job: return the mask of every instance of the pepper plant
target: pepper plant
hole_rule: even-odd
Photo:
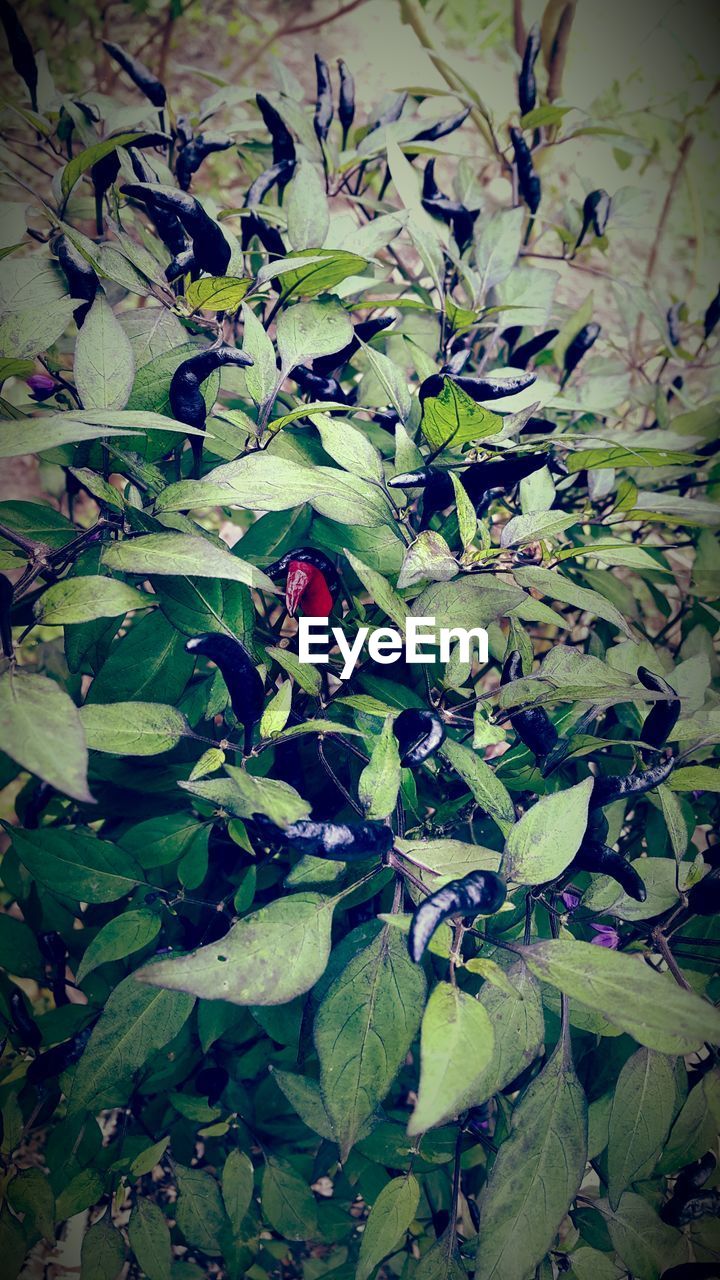
[[[718,1275],[718,850],[718,565],[714,404],[706,398],[719,301],[688,305],[615,275],[615,301],[597,315],[589,284],[612,267],[638,199],[633,188],[560,199],[561,143],[598,129],[547,89],[554,6],[518,61],[521,112],[496,120],[464,81],[444,104],[415,86],[356,111],[351,65],[316,59],[317,101],[280,65],[274,89],[211,80],[194,106],[112,43],[117,96],[50,83],[4,3],[16,72],[12,157],[3,171],[7,231],[2,277],[0,457],[37,456],[46,497],[0,503],[2,878],[0,957],[3,1277],[80,1267],[81,1280],[394,1276],[419,1280]],[[337,645],[325,663],[300,661],[297,618],[308,615],[375,643],[345,676]],[[485,628],[489,655],[425,641],[425,662],[406,661],[394,640],[422,617],[440,632]]]

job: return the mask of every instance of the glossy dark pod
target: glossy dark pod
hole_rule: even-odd
[[[422,191],[422,205],[427,212],[450,226],[461,252],[472,238],[474,224],[479,214],[479,210],[470,210],[460,202],[452,200],[439,189],[436,183],[434,173],[435,160],[431,159],[427,163],[424,171]]]
[[[197,266],[193,250],[188,248],[179,253],[172,258],[165,271],[165,277],[170,284],[182,276],[188,274],[192,276],[197,275]]]
[[[515,127],[511,127],[510,134],[513,146],[519,193],[533,216],[537,211],[541,200],[541,182],[535,171],[531,153],[521,131]]]
[[[445,730],[442,722],[437,714],[427,709],[409,708],[402,711],[393,721],[393,731],[398,743],[400,754],[400,764],[404,767],[415,767],[435,753],[445,739]]]
[[[355,353],[359,350],[361,342],[366,343],[393,323],[392,317],[384,316],[355,324],[352,341],[336,353],[323,357],[319,357],[313,360],[312,369],[315,374],[328,375],[344,367]]]
[[[675,1221],[679,1228],[705,1217],[712,1217],[717,1219],[720,1215],[720,1189],[711,1189],[699,1193],[687,1199],[678,1212]]]
[[[90,174],[94,189],[96,217],[96,230],[98,235],[102,235],[104,226],[103,219],[103,203],[105,195],[115,182],[120,172],[120,159],[116,149],[104,156],[91,167]]]
[[[264,198],[272,189],[276,185],[283,187],[289,180],[293,173],[294,163],[288,160],[283,160],[274,164],[260,174],[249,187],[244,200],[244,207],[252,208],[260,204]],[[243,219],[244,226],[247,219]]]
[[[676,692],[664,678],[642,666],[637,671],[638,678],[644,687],[650,690],[663,693],[668,697],[668,701],[655,703],[646,717],[640,733],[641,740],[649,746],[660,747],[666,742],[680,715],[681,703]]]
[[[93,268],[65,235],[61,235],[52,245],[65,277],[70,295],[73,299],[84,300],[81,306],[76,307],[73,314],[77,327],[80,328],[97,293],[98,280]]]
[[[660,762],[645,771],[622,776],[604,776],[596,778],[590,801],[590,809],[596,809],[624,798],[636,798],[655,788],[669,777],[674,765],[674,759],[670,758]]]
[[[717,1160],[715,1154],[709,1151],[698,1160],[683,1168],[679,1173],[675,1181],[671,1197],[661,1209],[660,1214],[662,1220],[670,1225],[679,1225],[683,1208],[692,1197],[695,1192],[702,1188],[714,1172],[717,1166]]]
[[[207,1067],[201,1069],[195,1077],[194,1083],[198,1094],[207,1097],[209,1103],[212,1107],[221,1096],[229,1081],[229,1074],[223,1067]]]
[[[7,576],[0,573],[0,646],[4,657],[9,659],[13,657],[14,648],[13,644],[11,614],[13,602],[14,590],[13,584]]]
[[[521,740],[538,760],[542,760],[554,749],[558,742],[558,733],[544,708],[536,707],[510,713],[510,721]],[[501,677],[501,685],[507,685],[522,677],[522,661],[520,653],[516,650],[509,654],[504,664]]]
[[[583,206],[583,217],[581,229],[575,246],[576,250],[581,245],[588,230],[592,226],[595,235],[599,238],[604,234],[611,210],[611,198],[604,189],[598,189],[591,192],[586,196]]]
[[[89,1040],[92,1030],[92,1024],[79,1032],[66,1042],[52,1047],[34,1059],[28,1068],[26,1077],[29,1084],[36,1086],[58,1076],[79,1061]]]
[[[685,1262],[662,1272],[661,1280],[717,1280],[720,1276],[720,1270],[717,1263],[697,1262]]]
[[[12,5],[5,0],[0,0],[0,19],[5,31],[14,69],[25,83],[29,91],[33,112],[38,110],[37,94],[38,72],[33,49]]]
[[[338,98],[338,116],[343,130],[342,147],[346,146],[347,138],[355,116],[355,84],[354,79],[345,62],[340,57],[337,61],[340,80],[340,86]]]
[[[316,135],[320,143],[324,142],[327,137],[334,115],[332,88],[329,68],[326,62],[316,52],[315,57],[316,83],[317,91],[313,122]]]
[[[642,879],[633,865],[629,863],[617,852],[602,843],[585,840],[568,869],[568,875],[579,870],[604,875],[614,879],[628,896],[639,902],[644,902],[647,897],[647,889]]]
[[[423,129],[413,135],[412,141],[436,141],[446,136],[460,128],[467,118],[470,112],[469,106],[456,114]]]
[[[720,879],[712,872],[690,888],[688,895],[688,904],[691,911],[696,914],[703,916],[711,916],[720,915]]]
[[[37,941],[42,956],[47,963],[56,967],[64,966],[68,952],[66,944],[60,934],[55,931],[47,931],[39,934]]]
[[[680,333],[679,326],[682,303],[675,303],[666,311],[666,319],[668,338],[670,345],[674,347],[678,346],[680,342]]]
[[[240,640],[225,634],[208,633],[189,639],[184,646],[189,653],[204,655],[216,664],[220,671],[227,687],[234,716],[245,729],[246,751],[249,747],[252,728],[262,714],[264,698],[263,682],[248,651]]]
[[[108,41],[103,41],[103,45],[109,54],[126,73],[133,82],[156,108],[160,109],[165,106],[167,95],[164,86],[141,61],[130,54],[120,46]]]
[[[711,336],[720,319],[720,287],[705,312],[703,322],[703,330],[705,341]]]
[[[513,366],[520,369],[525,369],[532,359],[542,351],[554,340],[558,333],[559,329],[551,329],[543,332],[517,347],[513,350],[512,359]]]
[[[391,828],[383,824],[370,822],[342,823],[331,821],[318,822],[308,819],[295,822],[282,830],[276,827],[276,840],[289,844],[301,854],[341,861],[361,861],[373,857],[383,858],[393,845],[393,834]]]
[[[523,372],[503,378],[488,375],[483,377],[463,374],[439,374],[431,375],[423,381],[418,392],[421,404],[429,397],[436,397],[442,393],[446,376],[476,402],[490,401],[516,394],[533,385],[537,378],[534,372]]]
[[[211,219],[195,197],[176,188],[159,184],[135,183],[122,186],[123,194],[147,204],[152,214],[155,209],[175,216],[191,239],[193,252],[199,269],[213,275],[224,275],[230,262],[231,249],[218,224]]]
[[[601,331],[601,326],[595,322],[591,322],[582,328],[569,345],[565,353],[564,366],[563,385],[586,354],[592,347],[596,341]]]
[[[408,941],[410,955],[414,962],[419,963],[434,932],[448,917],[456,915],[470,916],[495,914],[502,907],[507,895],[507,886],[501,876],[491,871],[476,871],[460,879],[451,881],[442,888],[425,899],[415,911],[411,922]]]
[[[10,1012],[13,1024],[25,1048],[35,1049],[39,1047],[42,1038],[40,1029],[28,1010],[24,995],[18,990],[14,990],[11,994],[9,1000]]]
[[[262,93],[256,93],[256,101],[272,139],[273,151],[273,165],[277,164],[283,161],[289,161],[294,165],[296,158],[295,144],[292,135],[277,110]]]
[[[401,116],[408,98],[408,92],[401,92],[390,105],[368,128],[368,134],[373,132],[377,129],[396,122]]]
[[[528,32],[518,84],[518,98],[521,115],[525,115],[534,109],[537,99],[537,89],[534,68],[541,46],[540,24],[535,23]]]
[[[350,398],[343,390],[336,378],[320,374],[304,366],[296,366],[290,375],[296,383],[299,389],[314,400],[331,401],[342,404],[350,402]]]
[[[172,377],[169,392],[169,399],[173,415],[178,421],[204,431],[207,414],[207,407],[200,389],[203,382],[218,368],[227,366],[246,367],[252,364],[252,360],[246,353],[224,344],[199,352],[179,365]],[[197,471],[202,453],[203,440],[191,435],[190,440]]]
[[[206,136],[200,132],[178,152],[175,168],[176,175],[181,189],[188,191],[193,177],[208,155],[229,149],[233,144],[232,139],[228,138]]]

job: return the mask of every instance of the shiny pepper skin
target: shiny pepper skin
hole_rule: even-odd
[[[395,122],[400,119],[408,97],[408,92],[401,92],[391,104],[374,122],[369,125],[367,132],[371,133],[378,129]]]
[[[392,847],[393,835],[391,828],[381,823],[340,823],[331,821],[319,822],[304,819],[291,824],[283,830],[277,829],[277,838],[283,842],[289,844],[301,854],[341,861],[361,861],[373,857],[384,858]]]
[[[218,368],[230,365],[245,367],[252,364],[252,359],[245,353],[233,347],[223,344],[192,356],[177,368],[170,383],[169,398],[173,415],[177,420],[200,430],[204,430],[207,413],[207,407],[200,389],[202,383]],[[201,459],[203,443],[202,439],[191,435],[190,440],[197,470]]]
[[[500,910],[507,896],[506,882],[498,874],[490,871],[476,871],[460,879],[451,881],[438,891],[428,896],[415,911],[411,922],[408,940],[409,953],[414,963],[419,963],[434,932],[448,917],[457,915],[462,916],[491,915]]]
[[[579,870],[604,875],[615,880],[621,887],[626,895],[639,902],[644,902],[647,897],[647,889],[642,879],[633,865],[627,862],[624,857],[606,845],[586,839],[567,870],[569,875]]]
[[[152,215],[155,210],[174,215],[179,221],[189,237],[198,269],[212,275],[224,275],[230,262],[231,248],[218,224],[211,219],[195,197],[174,187],[158,184],[134,183],[123,186],[122,190],[124,194],[147,205]]]
[[[26,1075],[27,1082],[35,1087],[60,1075],[80,1059],[92,1032],[92,1024],[77,1033],[66,1042],[54,1046],[37,1056],[29,1066]]]
[[[569,345],[565,353],[564,364],[564,371],[561,386],[565,384],[577,366],[596,341],[601,331],[601,326],[595,322],[591,322],[583,327]]]
[[[263,94],[258,93],[255,98],[266,126],[271,136],[273,148],[273,165],[284,161],[291,162],[294,166],[296,159],[295,143],[291,134],[279,113],[276,109]]]
[[[301,547],[290,551],[269,565],[264,572],[273,580],[286,576],[286,605],[290,616],[294,616],[301,605],[306,615],[312,617],[328,617],[331,611],[339,589],[339,578],[333,563],[324,553],[313,548]]]
[[[635,798],[655,788],[668,778],[674,766],[674,758],[670,758],[662,761],[643,772],[634,773],[626,776],[605,776],[596,778],[589,805],[591,811],[624,798]]]
[[[720,319],[720,287],[709,305],[704,315],[703,326],[703,330],[705,341],[711,336]]]
[[[541,333],[528,341],[514,348],[511,361],[514,368],[526,369],[531,360],[542,351],[554,340],[558,333],[559,329],[551,329]]]
[[[0,19],[5,31],[14,69],[25,83],[29,92],[33,111],[37,112],[38,108],[37,94],[38,70],[32,47],[12,5],[5,0],[0,0]]]
[[[599,238],[604,234],[611,210],[611,198],[604,189],[598,189],[591,192],[586,196],[583,206],[583,213],[581,230],[575,245],[575,249],[579,248],[583,241],[588,230],[592,226],[595,235]]]
[[[131,55],[120,46],[108,41],[103,41],[103,45],[109,54],[126,73],[133,82],[156,108],[161,109],[165,106],[167,96],[165,87],[141,61]]]
[[[538,760],[544,759],[558,743],[557,731],[544,708],[537,707],[521,711],[510,712],[510,721],[521,740]],[[507,685],[522,677],[522,659],[519,651],[513,650],[504,663],[501,679],[501,685]]]
[[[95,272],[90,264],[65,235],[61,235],[55,242],[53,247],[66,280],[70,295],[73,299],[84,300],[80,306],[76,307],[73,314],[77,327],[81,327],[97,293],[98,281]]]
[[[237,720],[245,728],[245,747],[247,752],[251,743],[252,728],[262,714],[264,695],[263,683],[250,654],[240,640],[226,634],[208,633],[189,639],[185,644],[186,651],[193,654],[201,654],[209,658],[219,669],[227,687],[233,712]]]
[[[451,227],[455,239],[461,252],[472,238],[474,224],[479,214],[479,210],[470,210],[462,203],[452,200],[437,187],[434,174],[435,159],[431,159],[427,163],[424,171],[422,191],[422,205],[426,212],[438,218]]]
[[[660,747],[666,742],[680,715],[681,704],[676,692],[663,678],[642,665],[637,672],[638,678],[645,688],[668,695],[668,701],[654,703],[645,720],[640,733],[641,741],[652,747]]]
[[[433,125],[424,128],[414,135],[411,141],[436,141],[446,136],[460,128],[467,118],[470,112],[469,107],[453,116],[437,122]]]
[[[116,149],[100,159],[90,170],[90,176],[94,187],[96,218],[96,229],[98,236],[103,234],[103,203],[106,193],[114,184],[119,174],[120,168],[120,159]]]
[[[540,27],[536,22],[528,32],[518,84],[518,97],[521,115],[525,115],[534,109],[537,99],[537,90],[534,67],[541,47]]]
[[[353,337],[349,343],[339,351],[327,356],[314,358],[312,367],[315,374],[329,375],[343,368],[351,358],[360,348],[360,343],[368,343],[377,335],[393,323],[392,317],[383,316],[366,321],[360,322],[354,326]]]
[[[342,145],[344,150],[347,143],[349,131],[354,121],[355,113],[355,86],[354,77],[343,60],[339,57],[337,62],[340,79],[340,86],[338,98],[338,116],[343,130]]]
[[[14,651],[12,633],[11,614],[14,592],[13,582],[5,575],[0,573],[0,647],[5,658],[12,659]]]
[[[229,138],[207,136],[200,133],[193,138],[179,151],[175,167],[176,175],[180,188],[185,191],[189,190],[193,175],[200,167],[206,158],[211,154],[227,150],[233,146],[233,140]]]
[[[718,1274],[717,1263],[697,1262],[685,1262],[662,1272],[661,1280],[717,1280]]]
[[[533,216],[539,207],[541,200],[541,182],[535,171],[531,153],[522,133],[518,128],[513,126],[510,131],[513,146],[518,183],[518,188],[520,195]]]
[[[334,115],[332,87],[329,68],[326,62],[316,53],[315,62],[317,93],[313,120],[315,133],[321,144],[326,140]]]
[[[315,371],[302,366],[297,366],[292,372],[291,376],[301,391],[316,400],[350,404],[352,399],[342,390],[339,382],[334,377],[322,376]]]
[[[437,714],[427,709],[409,708],[401,712],[393,721],[393,731],[400,750],[400,764],[404,767],[416,767],[436,752],[445,739],[445,728]]]
[[[709,1151],[698,1160],[682,1169],[676,1179],[671,1197],[660,1211],[660,1216],[665,1223],[675,1226],[681,1225],[682,1212],[687,1202],[691,1200],[695,1192],[702,1188],[715,1171],[717,1163],[714,1153]]]
[[[419,389],[419,397],[421,405],[429,397],[435,397],[441,394],[444,388],[444,382],[447,377],[476,402],[492,401],[516,394],[533,385],[538,375],[532,372],[521,372],[502,378],[489,375],[483,376],[460,374],[434,374],[425,379]]]

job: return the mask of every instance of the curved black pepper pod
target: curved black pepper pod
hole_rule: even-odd
[[[528,32],[518,84],[518,97],[521,115],[525,115],[534,109],[537,99],[537,89],[534,68],[541,46],[540,24],[535,23]]]
[[[283,830],[276,828],[277,839],[296,848],[300,854],[341,861],[359,861],[374,857],[385,857],[393,845],[393,834],[391,828],[385,824],[368,822],[354,823],[340,823],[332,821],[317,822],[309,819],[304,819],[291,824]]]
[[[225,343],[198,353],[180,364],[171,378],[169,398],[173,416],[179,421],[204,431],[207,412],[207,407],[200,389],[202,383],[218,368],[230,365],[245,367],[253,363],[252,359],[245,353]],[[202,456],[203,440],[193,435],[190,440],[197,471]]]
[[[334,115],[332,88],[329,68],[326,62],[316,52],[315,62],[317,93],[313,120],[315,133],[319,141],[323,143],[327,137]]]
[[[0,645],[4,658],[12,659],[14,651],[12,632],[11,615],[14,593],[13,582],[5,575],[0,573]]]
[[[292,175],[295,163],[286,159],[273,164],[256,178],[248,189],[244,202],[244,207],[251,208],[259,205],[275,184],[284,186]]]
[[[140,60],[130,54],[119,45],[104,40],[103,45],[109,54],[128,75],[133,82],[156,108],[161,109],[165,106],[167,96],[165,87]]]
[[[36,1050],[40,1045],[42,1038],[40,1029],[30,1014],[24,996],[20,990],[15,990],[10,994],[9,1005],[13,1024],[21,1038],[24,1047]]]
[[[467,375],[462,374],[453,376],[452,380],[475,401],[493,400],[518,393],[533,385],[537,378],[536,374],[532,372],[523,372],[509,377],[501,378],[490,375],[483,376]]]
[[[180,277],[186,274],[197,275],[197,266],[194,253],[191,248],[185,248],[172,258],[165,271],[165,275],[168,283],[172,283]]]
[[[688,905],[691,911],[702,916],[712,916],[720,914],[720,880],[715,874],[710,873],[692,887],[688,894]]]
[[[661,1280],[718,1280],[718,1263],[696,1262],[685,1262],[662,1272]]]
[[[210,137],[199,133],[179,151],[176,162],[175,169],[179,185],[185,191],[189,190],[193,174],[198,170],[208,155],[229,149],[233,144],[233,140],[229,138],[215,137]]]
[[[25,83],[29,91],[33,112],[38,110],[37,94],[38,74],[37,65],[32,47],[24,29],[13,7],[5,0],[0,0],[0,20],[4,28],[14,69]]]
[[[353,123],[355,115],[355,86],[354,77],[343,60],[339,57],[337,62],[340,79],[340,86],[338,98],[338,116],[343,130],[342,143],[343,149],[345,148],[349,131]]]
[[[436,892],[428,896],[415,911],[411,922],[408,940],[409,953],[415,963],[419,963],[435,930],[449,917],[455,915],[469,916],[495,914],[502,906],[507,896],[507,886],[502,877],[491,871],[476,871],[460,879],[451,881]]]
[[[185,647],[189,653],[206,655],[219,668],[228,690],[234,715],[245,730],[245,749],[247,754],[251,744],[252,728],[262,714],[264,698],[263,682],[247,649],[238,639],[225,634],[207,633],[187,640]]]
[[[543,760],[554,748],[558,742],[558,732],[544,708],[538,707],[520,711],[510,711],[509,719],[521,740],[538,760]],[[519,651],[515,650],[506,657],[501,676],[501,686],[507,685],[522,677],[522,659]]]
[[[371,133],[380,128],[397,121],[401,116],[408,97],[408,92],[401,92],[395,99],[382,115],[368,127],[367,134]]]
[[[368,343],[374,337],[393,323],[392,317],[383,316],[356,324],[354,328],[353,337],[349,343],[339,351],[327,356],[315,358],[312,364],[313,372],[317,374],[328,375],[344,367],[351,358],[359,349],[361,342]]]
[[[47,963],[56,967],[65,965],[67,954],[67,947],[60,934],[55,931],[49,931],[38,934],[38,945],[42,956]]]
[[[512,366],[521,369],[526,369],[531,360],[542,351],[554,340],[558,333],[559,329],[550,329],[538,335],[517,347],[512,352]]]
[[[292,162],[294,167],[296,159],[295,141],[279,113],[276,109],[262,93],[256,93],[256,101],[272,139],[273,149],[273,165],[285,161]]]
[[[474,225],[480,210],[469,210],[462,203],[452,200],[440,191],[436,183],[434,173],[435,158],[428,160],[424,170],[421,202],[426,212],[438,218],[451,227],[458,246],[462,250],[471,238]]]
[[[703,1187],[717,1167],[717,1161],[713,1152],[709,1151],[698,1160],[683,1168],[678,1175],[674,1185],[671,1197],[660,1210],[660,1216],[662,1220],[670,1225],[680,1225],[680,1219],[683,1207],[692,1197],[694,1192]]]
[[[678,346],[680,342],[680,333],[679,328],[680,310],[683,304],[678,302],[672,305],[666,312],[666,318],[668,338],[670,345],[674,347]]]
[[[157,184],[133,183],[122,186],[123,194],[147,204],[152,212],[157,209],[176,216],[191,239],[194,254],[198,269],[212,275],[224,275],[230,262],[231,248],[218,224],[212,220],[195,197],[174,187]]]
[[[595,343],[601,331],[601,326],[595,322],[591,322],[582,328],[569,345],[565,353],[564,364],[564,372],[561,385],[564,386],[568,379],[579,363]]]
[[[34,1059],[28,1068],[26,1075],[27,1082],[34,1086],[38,1085],[61,1074],[80,1059],[88,1042],[93,1028],[91,1024],[65,1042],[52,1047]]]
[[[471,355],[471,350],[470,346],[462,345],[453,350],[450,357],[441,368],[440,373],[446,375],[453,377],[462,373]]]
[[[182,224],[177,216],[156,205],[149,210],[158,235],[165,246],[173,257],[181,254],[187,249],[189,242]],[[151,185],[155,184],[155,175],[145,163],[139,152],[130,145],[127,149],[130,156],[132,168],[139,183],[146,183]]]
[[[712,1217],[717,1218],[720,1214],[720,1189],[711,1189],[699,1193],[685,1201],[678,1213],[675,1221],[678,1227],[682,1227],[700,1219],[704,1217]]]
[[[450,134],[460,128],[467,118],[471,109],[467,107],[455,115],[422,129],[412,137],[411,141],[435,141]]]
[[[96,295],[98,284],[98,280],[93,268],[65,235],[61,235],[54,243],[53,248],[65,276],[70,294],[73,299],[85,299],[82,304],[74,309],[74,317],[77,327],[80,328]]]
[[[604,189],[597,189],[587,195],[583,204],[583,217],[581,230],[575,245],[575,249],[579,248],[588,230],[592,226],[595,234],[598,238],[603,235],[608,221],[611,209],[611,198]]]
[[[681,703],[675,690],[660,676],[641,665],[637,672],[638,678],[645,688],[668,695],[668,701],[655,703],[646,717],[640,733],[641,741],[652,747],[660,747],[666,742],[680,715]]]
[[[615,880],[621,887],[626,895],[639,902],[644,902],[647,897],[647,888],[634,866],[626,861],[624,857],[606,845],[585,840],[567,870],[568,874],[578,871],[585,871],[605,875]]]
[[[705,341],[709,338],[720,320],[720,287],[710,303],[704,315],[703,329]]]
[[[94,189],[97,235],[103,235],[103,203],[105,195],[115,182],[120,172],[120,159],[116,149],[104,156],[91,167],[90,174]]]
[[[316,399],[348,404],[352,402],[343,390],[336,378],[321,375],[305,366],[296,366],[290,375],[302,392]]]
[[[199,1094],[207,1097],[209,1105],[213,1106],[221,1096],[229,1081],[229,1074],[223,1067],[203,1067],[196,1075],[194,1081],[195,1088]]]
[[[674,759],[670,757],[645,771],[624,776],[605,776],[596,778],[590,801],[590,809],[593,810],[624,798],[635,798],[653,789],[668,778],[674,766]]]
[[[340,584],[339,576],[335,565],[326,554],[319,550],[309,547],[298,547],[289,551],[266,567],[264,571],[267,576],[274,580],[285,576],[291,563],[298,561],[308,563],[321,571],[332,594],[336,595]]]
[[[416,767],[437,751],[445,737],[445,728],[437,714],[427,709],[410,708],[402,711],[393,721],[393,731],[398,743],[400,754],[400,764],[404,767]]]
[[[513,146],[518,183],[518,190],[523,200],[533,215],[537,212],[541,199],[541,182],[534,169],[532,156],[521,130],[514,126],[509,130]]]

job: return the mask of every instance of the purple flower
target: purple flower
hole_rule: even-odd
[[[568,912],[574,911],[578,906],[580,902],[580,895],[572,891],[566,890],[561,895],[562,900]]]
[[[591,940],[592,944],[615,950],[619,944],[619,935],[616,929],[611,926],[593,923],[590,927],[599,935]]]
[[[38,402],[42,402],[53,396],[58,388],[54,378],[47,374],[33,374],[25,380],[31,394],[31,398]]]

